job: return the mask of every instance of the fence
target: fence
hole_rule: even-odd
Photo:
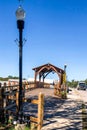
[[[19,87],[18,85],[10,86],[6,86],[6,85],[5,83],[3,87],[0,86],[0,112],[2,113],[0,117],[1,120],[0,120],[3,124],[4,120],[3,117],[8,113],[6,112],[10,112],[10,111],[9,109],[15,106],[16,106],[16,113],[15,111],[16,115],[18,111],[18,106],[19,102],[18,104],[19,91]],[[30,100],[31,99],[26,99],[24,93],[26,91],[34,88],[35,87],[30,87],[31,84],[27,83],[28,84],[23,84],[23,102],[27,102],[38,105],[38,114],[37,118],[32,116],[28,117],[30,118],[30,122],[33,122],[37,125],[35,125],[37,128],[37,130],[41,130],[41,129],[43,122],[44,105],[44,96],[41,92],[39,95],[37,101],[36,99]],[[9,100],[13,101],[13,102],[10,106],[9,104]]]
[[[38,105],[38,117],[37,118],[32,116],[30,116],[30,121],[34,123],[34,127],[37,127],[37,130],[41,130],[41,129],[43,122],[44,106],[44,95],[41,93],[40,92],[37,100],[35,99],[30,101],[30,99],[24,99],[25,102],[27,102]],[[33,129],[33,128],[32,127],[32,129]]]

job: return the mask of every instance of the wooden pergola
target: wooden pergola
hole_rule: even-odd
[[[44,80],[49,73],[53,72],[54,73],[55,72],[58,76],[59,81],[58,86],[60,88],[63,82],[63,74],[66,72],[64,70],[53,65],[49,63],[47,64],[45,64],[41,66],[33,68],[33,69],[35,72],[34,77],[34,81],[37,82],[37,76],[39,76],[39,83],[42,82],[44,83]]]

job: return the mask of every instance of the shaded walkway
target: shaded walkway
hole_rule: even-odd
[[[47,97],[45,100],[45,107],[44,120],[44,124],[42,130],[58,130],[56,129],[60,130],[58,129],[63,130],[80,130],[82,129],[81,116],[81,102],[69,99],[68,98],[65,102],[65,100],[61,100],[50,97]]]
[[[45,95],[44,113],[44,120],[42,130],[82,130],[82,124],[81,109],[81,105],[82,103],[79,99],[78,101],[78,97],[72,90],[68,95],[68,96],[67,100],[61,99],[56,98],[58,97],[53,96],[53,90],[51,89],[36,89],[30,92],[26,95],[32,98],[37,98],[37,96],[39,92],[43,92]],[[26,110],[30,111],[30,113],[35,115],[36,112],[37,114],[36,108],[37,110],[37,106],[33,105],[33,106],[29,104],[28,103],[25,107]]]

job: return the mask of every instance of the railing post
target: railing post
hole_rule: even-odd
[[[5,96],[6,88],[6,83],[4,83],[4,87],[2,88],[3,100],[3,106],[5,109],[7,102],[7,97]]]
[[[0,122],[4,123],[5,122],[4,113],[3,100],[3,88],[1,86],[1,82],[0,85]]]
[[[1,83],[0,85],[0,109],[3,109],[3,101],[2,92]]]
[[[38,126],[37,130],[41,130],[43,124],[43,120],[44,108],[44,94],[40,93],[39,92],[39,96],[38,99],[39,97],[38,104]]]

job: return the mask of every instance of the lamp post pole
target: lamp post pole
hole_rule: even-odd
[[[64,71],[66,74],[66,69],[67,65],[65,63],[64,67]]]
[[[65,90],[66,88],[66,72],[67,64],[64,65],[64,66],[65,78]]]
[[[19,111],[22,111],[22,51],[23,43],[22,36],[23,32],[22,34],[24,26],[24,21],[18,20],[17,22],[17,26],[19,30]]]
[[[24,22],[25,12],[21,6],[20,5],[16,12],[17,22],[17,27],[19,30],[19,93],[18,106],[18,112],[21,118],[22,118],[22,113],[23,109],[22,102],[23,95],[22,90],[22,54],[23,42],[23,38],[22,34],[23,36]]]

